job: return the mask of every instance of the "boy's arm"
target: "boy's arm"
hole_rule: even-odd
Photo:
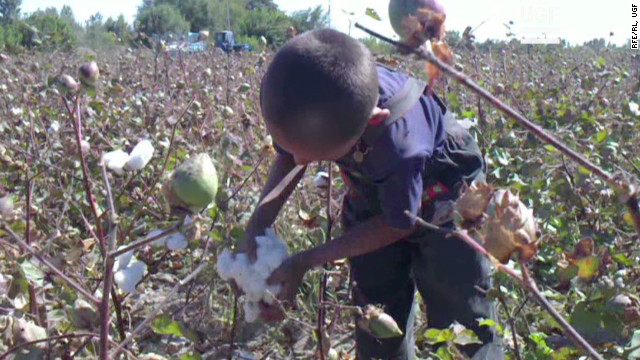
[[[242,252],[247,252],[251,261],[255,260],[255,251],[256,249],[255,236],[264,234],[264,230],[268,227],[272,225],[279,212],[293,190],[304,174],[304,169],[288,185],[281,193],[281,194],[272,201],[261,206],[257,206],[247,224],[243,241],[238,245],[238,250]],[[284,153],[278,153],[271,167],[267,181],[260,197],[260,201],[271,192],[296,165],[292,156]]]
[[[391,244],[413,233],[415,229],[415,225],[406,229],[395,228],[388,225],[384,222],[382,216],[378,215],[364,222],[357,225],[345,233],[341,236],[334,239],[330,242],[302,252],[298,255],[300,263],[307,268],[311,268],[317,266],[343,258],[348,258],[357,256],[374,251]]]
[[[308,250],[300,252],[287,259],[282,265],[273,272],[267,281],[268,284],[282,284],[281,292],[278,297],[284,300],[289,301],[293,299],[305,273],[309,269],[344,257],[353,257],[374,251],[397,241],[411,234],[414,230],[416,225],[406,229],[393,228],[384,222],[382,215],[378,215],[363,223],[357,225],[341,236],[334,239],[330,242]],[[281,320],[280,313],[276,311],[272,314],[264,308],[263,316],[271,317],[271,320]]]

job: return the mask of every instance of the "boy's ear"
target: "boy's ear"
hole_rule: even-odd
[[[390,110],[388,109],[384,109],[377,107],[375,107],[369,120],[369,124],[374,125],[376,125],[382,123],[389,115],[390,117]]]

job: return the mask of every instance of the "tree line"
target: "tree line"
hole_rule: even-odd
[[[83,24],[76,21],[72,9],[66,4],[59,11],[53,7],[38,10],[29,14],[23,14],[20,8],[22,0],[0,0],[0,51],[14,52],[25,48],[44,51],[67,50],[80,46],[96,49],[107,49],[117,45],[130,46],[137,46],[141,35],[151,36],[156,34],[198,32],[202,30],[208,30],[212,32],[230,29],[234,31],[239,42],[257,43],[260,37],[265,37],[270,44],[279,45],[287,39],[287,29],[292,26],[300,32],[317,28],[326,27],[328,23],[328,13],[320,6],[287,14],[279,9],[273,0],[144,0],[137,13],[133,24],[129,24],[122,15],[114,19],[110,17],[106,19],[99,13],[94,14]]]

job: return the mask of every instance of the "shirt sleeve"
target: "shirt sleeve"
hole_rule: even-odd
[[[389,175],[379,180],[375,181],[377,187],[383,219],[386,224],[394,228],[407,229],[414,225],[415,220],[404,213],[407,209],[413,215],[417,215],[420,208],[423,189],[422,169],[425,161],[420,157],[403,159],[394,167]]]

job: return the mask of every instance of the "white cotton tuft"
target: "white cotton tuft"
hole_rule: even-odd
[[[186,239],[186,236],[180,232],[171,235],[166,238],[166,242],[167,246],[170,250],[178,250],[183,249],[187,247],[188,243]]]
[[[133,254],[133,250],[131,250],[117,257],[114,263],[114,270],[118,271],[119,270],[125,269],[129,264],[132,258]],[[127,246],[123,245],[118,248],[118,250],[119,250]]]
[[[118,271],[114,275],[114,282],[124,291],[128,293],[136,293],[136,285],[142,278],[146,274],[147,270],[146,264],[144,262],[136,260],[128,265],[127,267]]]
[[[316,175],[313,181],[314,186],[317,188],[324,189],[328,188],[329,184],[329,177],[328,173],[324,171],[319,171]]]
[[[105,153],[103,153],[102,160],[108,169],[113,171],[121,176],[123,173],[123,169],[125,165],[129,159],[129,155],[121,149],[120,149]]]
[[[125,166],[129,170],[137,171],[138,170],[142,170],[149,162],[153,156],[154,150],[153,146],[149,140],[143,140],[137,144],[132,151],[129,156],[129,158]]]
[[[276,300],[276,295],[281,291],[281,285],[267,285],[266,280],[271,274],[288,256],[287,247],[272,229],[267,229],[265,235],[256,237],[257,251],[257,261],[252,265],[246,253],[233,254],[230,250],[226,249],[219,254],[216,267],[219,275],[223,280],[233,280],[244,293],[244,301],[245,321],[252,322],[256,320],[260,313],[258,302],[263,301],[272,305]]]
[[[245,321],[248,322],[253,322],[257,320],[260,315],[260,310],[258,304],[258,303],[251,301],[245,301],[243,307],[245,315]]]
[[[53,120],[50,125],[48,129],[48,133],[52,134],[58,132],[60,128],[60,124],[57,120]]]
[[[629,104],[629,109],[632,114],[637,117],[640,117],[640,105],[632,101],[630,101]]]

